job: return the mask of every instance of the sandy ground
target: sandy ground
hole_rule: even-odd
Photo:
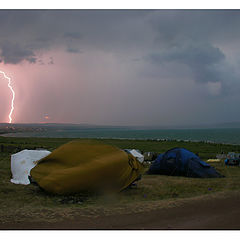
[[[0,224],[0,229],[101,229],[105,230],[110,229],[120,230],[118,229],[129,230],[154,229],[162,230],[160,229],[182,229],[186,230],[195,229],[217,229],[236,229],[240,230],[240,193],[235,193],[228,196],[213,198],[205,198],[192,201],[186,202],[180,206],[138,213],[106,216],[101,216],[94,218],[88,217],[84,217],[76,215],[74,220],[70,220],[68,219],[53,223],[39,222],[32,222],[10,223]]]

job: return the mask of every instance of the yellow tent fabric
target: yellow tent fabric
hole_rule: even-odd
[[[44,158],[40,160],[38,164],[31,170],[30,174],[40,187],[49,192],[57,194],[69,194],[84,191],[103,191],[107,190],[120,191],[128,186],[139,177],[143,170],[143,166],[137,159],[118,148],[113,146],[90,140],[73,141],[61,146]]]

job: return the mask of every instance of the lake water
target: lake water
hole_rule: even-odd
[[[70,128],[64,129],[58,130],[49,130],[41,132],[32,132],[12,133],[4,136],[29,137],[45,137],[68,138],[111,138],[134,139],[160,139],[175,140],[198,141],[207,141],[221,143],[240,144],[240,128],[213,129],[149,129],[142,129],[120,128],[90,128],[68,129]]]

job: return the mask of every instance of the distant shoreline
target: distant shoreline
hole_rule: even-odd
[[[177,139],[171,138],[173,139],[161,138],[144,138],[122,137],[84,137],[78,136],[74,137],[56,136],[51,136],[53,135],[47,136],[28,136],[30,135],[28,134],[32,132],[25,133],[21,132],[22,133],[8,133],[0,134],[0,137],[25,138],[49,138],[62,139],[66,138],[73,139],[97,139],[101,140],[102,139],[119,140],[144,141],[154,141],[159,142],[163,141],[176,142],[202,143],[211,144],[233,145],[240,145],[240,143],[222,142],[207,140],[193,140],[181,139]]]

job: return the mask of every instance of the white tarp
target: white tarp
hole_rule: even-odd
[[[130,149],[132,150],[128,150],[130,154],[131,154],[135,157],[136,157],[139,162],[143,163],[144,159],[144,156],[136,150],[134,149]]]
[[[45,150],[23,150],[15,154],[11,155],[11,167],[12,177],[11,182],[15,184],[22,184],[26,185],[30,184],[28,177],[32,168],[35,167],[38,161],[43,158],[50,154],[52,152]]]

